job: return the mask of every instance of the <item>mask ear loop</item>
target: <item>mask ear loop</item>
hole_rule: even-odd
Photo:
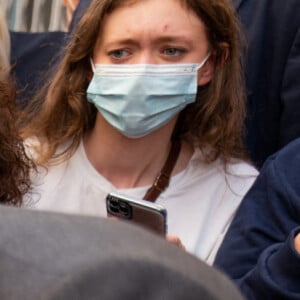
[[[208,60],[211,54],[211,52],[209,52],[205,57],[201,63],[197,66],[197,70],[201,69]]]
[[[93,73],[97,72],[96,71],[96,68],[94,63],[92,59],[93,58],[90,58],[90,62]]]

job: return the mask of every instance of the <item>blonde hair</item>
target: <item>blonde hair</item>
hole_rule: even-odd
[[[196,101],[182,111],[174,132],[174,136],[187,141],[201,149],[211,149],[203,153],[208,163],[220,157],[226,164],[232,157],[246,159],[243,143],[243,126],[245,111],[245,99],[243,75],[241,64],[241,51],[242,37],[239,25],[233,8],[228,0],[177,0],[187,9],[194,12],[205,25],[207,38],[210,46],[211,60],[214,64],[215,74],[212,80],[207,86],[199,88]],[[121,6],[142,0],[94,0],[91,4],[76,29],[66,50],[66,54],[53,80],[45,90],[40,93],[27,112],[22,121],[23,137],[34,136],[41,140],[41,146],[38,150],[40,164],[45,164],[51,159],[59,157],[66,159],[76,150],[83,136],[94,127],[97,110],[86,98],[86,90],[92,75],[90,60],[101,31],[105,17]],[[68,142],[69,147],[57,156],[57,150],[59,146]]]

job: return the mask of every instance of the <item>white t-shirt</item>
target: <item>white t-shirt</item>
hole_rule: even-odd
[[[171,178],[170,185],[159,197],[156,202],[167,209],[167,218],[168,234],[178,236],[188,251],[211,264],[219,247],[225,233],[242,198],[251,186],[257,175],[256,169],[245,162],[238,161],[229,165],[226,175],[222,163],[218,160],[210,164],[206,164],[197,159],[202,155],[200,151],[196,149],[186,169]],[[81,214],[106,217],[106,209],[105,200],[108,193],[114,191],[140,198],[144,196],[149,186],[125,189],[117,189],[106,179],[94,169],[87,157],[82,142],[74,155],[67,161],[55,166],[51,166],[47,170],[42,167],[34,180],[34,186],[30,202],[26,205],[36,209],[67,213]]]

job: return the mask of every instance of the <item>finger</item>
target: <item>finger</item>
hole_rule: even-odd
[[[184,250],[186,250],[185,246],[182,243],[179,237],[174,235],[175,236],[169,235],[167,237],[166,235],[166,240],[179,247]]]

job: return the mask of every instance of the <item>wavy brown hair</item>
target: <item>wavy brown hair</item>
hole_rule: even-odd
[[[196,101],[182,111],[174,132],[174,136],[187,141],[201,149],[210,149],[204,152],[206,161],[211,162],[220,157],[226,164],[232,157],[246,159],[243,144],[243,124],[245,112],[245,97],[241,63],[241,53],[242,37],[239,25],[233,9],[227,0],[178,0],[183,7],[192,11],[201,19],[205,26],[211,54],[210,59],[214,65],[215,73],[211,82],[204,87],[199,88]],[[92,75],[90,60],[98,38],[99,38],[105,17],[112,13],[117,7],[144,0],[97,0],[92,2],[77,27],[67,47],[65,56],[60,65],[53,79],[37,97],[30,106],[21,123],[24,137],[36,136],[41,142],[40,146],[37,150],[40,164],[46,164],[48,160],[60,157],[67,159],[77,148],[83,135],[93,128],[97,111],[93,104],[89,103],[86,98],[86,90]],[[63,153],[56,154],[58,146],[67,142],[69,146]]]
[[[0,80],[0,204],[5,204],[10,205],[21,206],[23,195],[30,191],[30,170],[33,165],[32,161],[27,157],[24,148],[22,139],[20,137],[16,128],[16,110],[14,102],[15,100],[15,89],[5,80]]]

